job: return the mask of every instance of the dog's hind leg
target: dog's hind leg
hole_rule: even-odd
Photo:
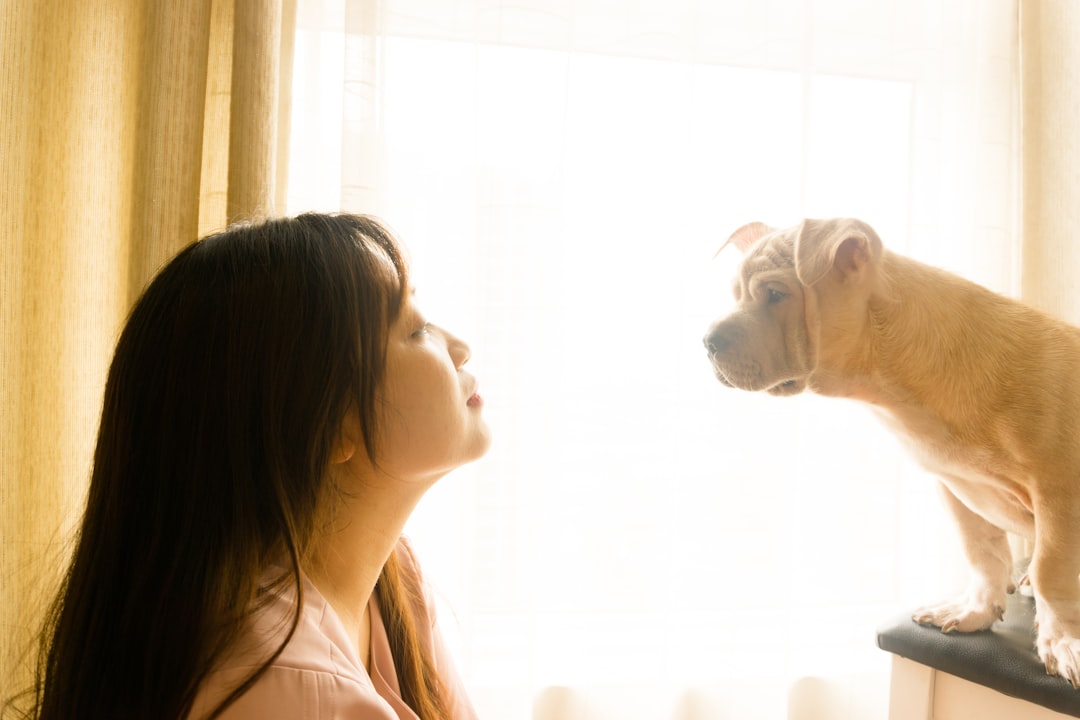
[[[912,616],[916,622],[940,627],[943,632],[972,632],[988,628],[997,620],[1003,617],[1007,593],[1011,587],[1012,557],[1005,531],[989,522],[966,506],[942,483],[940,489],[946,506],[956,521],[971,572],[968,587],[962,595],[950,601],[924,607],[914,612]]]
[[[1076,523],[1077,508],[1064,507],[1059,496],[1044,508],[1036,507],[1037,520],[1035,546],[1029,574],[1035,599],[1038,630],[1036,645],[1040,657],[1045,664],[1048,673],[1061,675],[1076,688],[1080,688],[1080,562],[1080,524]]]

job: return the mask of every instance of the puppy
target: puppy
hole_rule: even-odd
[[[887,250],[871,227],[856,219],[806,220],[795,228],[777,230],[756,222],[740,228],[727,240],[745,253],[734,287],[737,309],[712,325],[703,340],[718,380],[729,387],[787,396],[810,390],[823,395],[853,398],[871,404],[928,469],[938,474],[945,503],[957,523],[972,573],[966,592],[958,598],[915,611],[913,620],[949,631],[969,632],[984,629],[1003,616],[1007,593],[1013,591],[1012,562],[1006,531],[1035,541],[1028,577],[1036,601],[1037,651],[1047,669],[1080,686],[1080,329],[958,277]]]

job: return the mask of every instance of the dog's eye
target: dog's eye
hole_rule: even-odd
[[[775,304],[786,298],[788,294],[772,288],[767,288],[767,300],[768,304]]]

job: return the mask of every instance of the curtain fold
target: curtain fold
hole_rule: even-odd
[[[262,0],[236,0],[235,10],[231,86],[231,99],[227,218],[230,222],[248,217],[253,214],[273,214],[276,195],[278,148],[279,55],[282,44],[282,3]],[[261,58],[262,62],[250,62],[249,58]]]
[[[199,191],[210,35],[211,3],[146,3],[145,31],[139,41],[137,95],[134,167],[132,237],[149,239],[131,244],[131,284],[128,297],[136,298],[143,283],[197,231],[199,212]]]
[[[0,11],[0,216],[5,222],[0,262],[0,526],[0,685],[6,693],[26,685],[33,634],[65,559],[85,496],[108,362],[125,314],[144,284],[168,258],[199,235],[224,226],[226,219],[275,211],[279,154],[278,115],[287,111],[287,97],[280,92],[279,67],[289,67],[294,16],[291,0],[254,3],[229,0],[146,3],[139,0],[93,0],[81,3],[45,0],[5,3]]]
[[[1021,292],[1024,299],[1075,324],[1080,324],[1080,130],[1080,46],[1076,41],[1080,34],[1080,5],[1070,0],[1021,0],[1019,17],[1022,84],[1022,230],[1023,242]]]

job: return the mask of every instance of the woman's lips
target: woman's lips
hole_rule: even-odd
[[[474,392],[467,400],[467,406],[472,407],[477,407],[482,405],[483,401],[481,397],[478,392]]]

